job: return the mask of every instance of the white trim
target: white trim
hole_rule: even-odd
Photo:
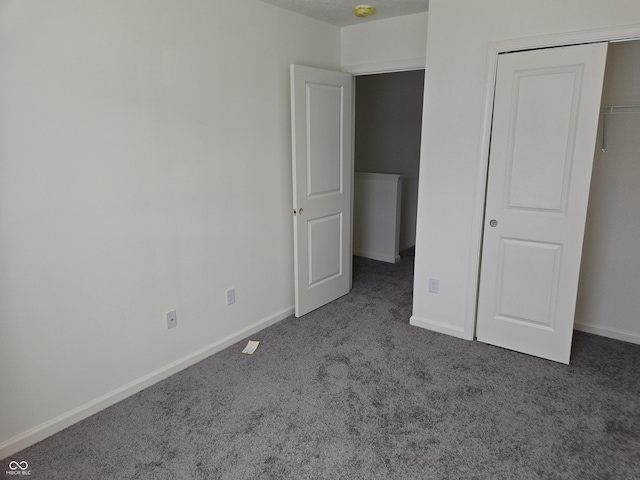
[[[613,41],[631,40],[640,36],[640,24],[633,24],[624,26],[563,33],[540,36],[528,37],[517,39],[492,42],[490,47],[501,53],[523,50],[553,47],[558,47],[586,43],[608,42]]]
[[[466,315],[464,324],[465,338],[473,338],[476,324],[482,237],[488,163],[494,95],[498,57],[500,53],[540,48],[565,46],[574,44],[610,41],[618,41],[640,37],[640,24],[624,26],[523,38],[503,41],[490,42],[488,46],[485,72],[485,90],[483,103],[484,107],[482,121],[476,183],[475,208],[472,221],[473,225],[470,256],[471,260],[468,276]]]
[[[580,331],[618,340],[624,341],[640,345],[640,335],[633,333],[624,332],[609,328],[605,328],[576,322],[574,325],[574,329]]]
[[[475,338],[478,294],[484,218],[487,174],[488,176],[488,161],[491,137],[494,93],[496,80],[498,55],[492,43],[488,47],[485,74],[484,114],[482,123],[479,155],[480,161],[476,180],[475,193],[476,199],[472,222],[472,232],[470,257],[471,261],[469,265],[468,277],[470,280],[467,294],[466,317],[464,323],[464,330],[468,337]]]
[[[397,72],[424,69],[426,65],[426,57],[418,57],[414,58],[385,61],[348,65],[342,65],[342,71],[356,75],[360,75]]]
[[[239,331],[194,352],[131,382],[101,396],[85,404],[37,426],[23,433],[0,444],[0,458],[6,458],[118,402],[212,355],[257,332],[290,316],[294,313],[294,307],[290,306]]]
[[[421,318],[414,315],[410,319],[410,325],[422,328],[436,332],[467,340],[472,340],[462,328],[455,328],[448,324],[434,320]]]

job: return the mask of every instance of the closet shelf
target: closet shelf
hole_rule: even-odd
[[[601,148],[602,152],[606,152],[607,142],[607,123],[606,119],[608,115],[627,114],[640,114],[640,105],[608,105],[604,106],[601,106],[600,112],[603,116],[602,129],[603,130],[602,137],[602,146]]]
[[[609,105],[601,107],[601,114],[640,114],[640,105]]]

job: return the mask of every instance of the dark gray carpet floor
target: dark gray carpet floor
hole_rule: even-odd
[[[298,320],[291,317],[251,337],[262,342],[254,356],[240,354],[245,340],[5,460],[27,460],[34,479],[404,479],[640,479],[640,346],[576,332],[570,367],[478,343],[464,341],[410,326],[413,257],[407,254],[395,265],[355,258],[353,293]]]

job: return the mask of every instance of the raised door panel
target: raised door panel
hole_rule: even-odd
[[[559,271],[562,249],[560,245],[512,239],[502,239],[498,270],[499,276],[495,309],[497,318],[503,321],[524,324],[537,328],[553,329],[556,316],[556,300]]]
[[[577,115],[576,91],[580,88],[582,77],[582,66],[573,66],[554,69],[547,68],[533,69],[517,72],[514,77],[515,86],[509,143],[511,151],[507,177],[507,208],[521,208],[561,212],[566,204],[573,153]]]
[[[341,136],[341,122],[334,120],[342,118],[343,106],[343,88],[338,86],[308,83],[306,87],[308,125],[307,186],[308,197],[341,192],[343,179],[342,170],[344,161],[342,153],[343,142]],[[331,122],[326,119],[333,119]]]
[[[309,287],[313,288],[342,274],[342,214],[337,214],[313,220],[308,222],[308,259],[309,263],[308,268],[309,272],[308,283]]]

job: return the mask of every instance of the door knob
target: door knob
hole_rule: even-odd
[[[497,220],[493,219],[489,221],[489,223],[491,227],[496,227],[498,224]]]
[[[298,212],[300,216],[301,215],[302,215],[303,212],[303,208],[300,208]]]

